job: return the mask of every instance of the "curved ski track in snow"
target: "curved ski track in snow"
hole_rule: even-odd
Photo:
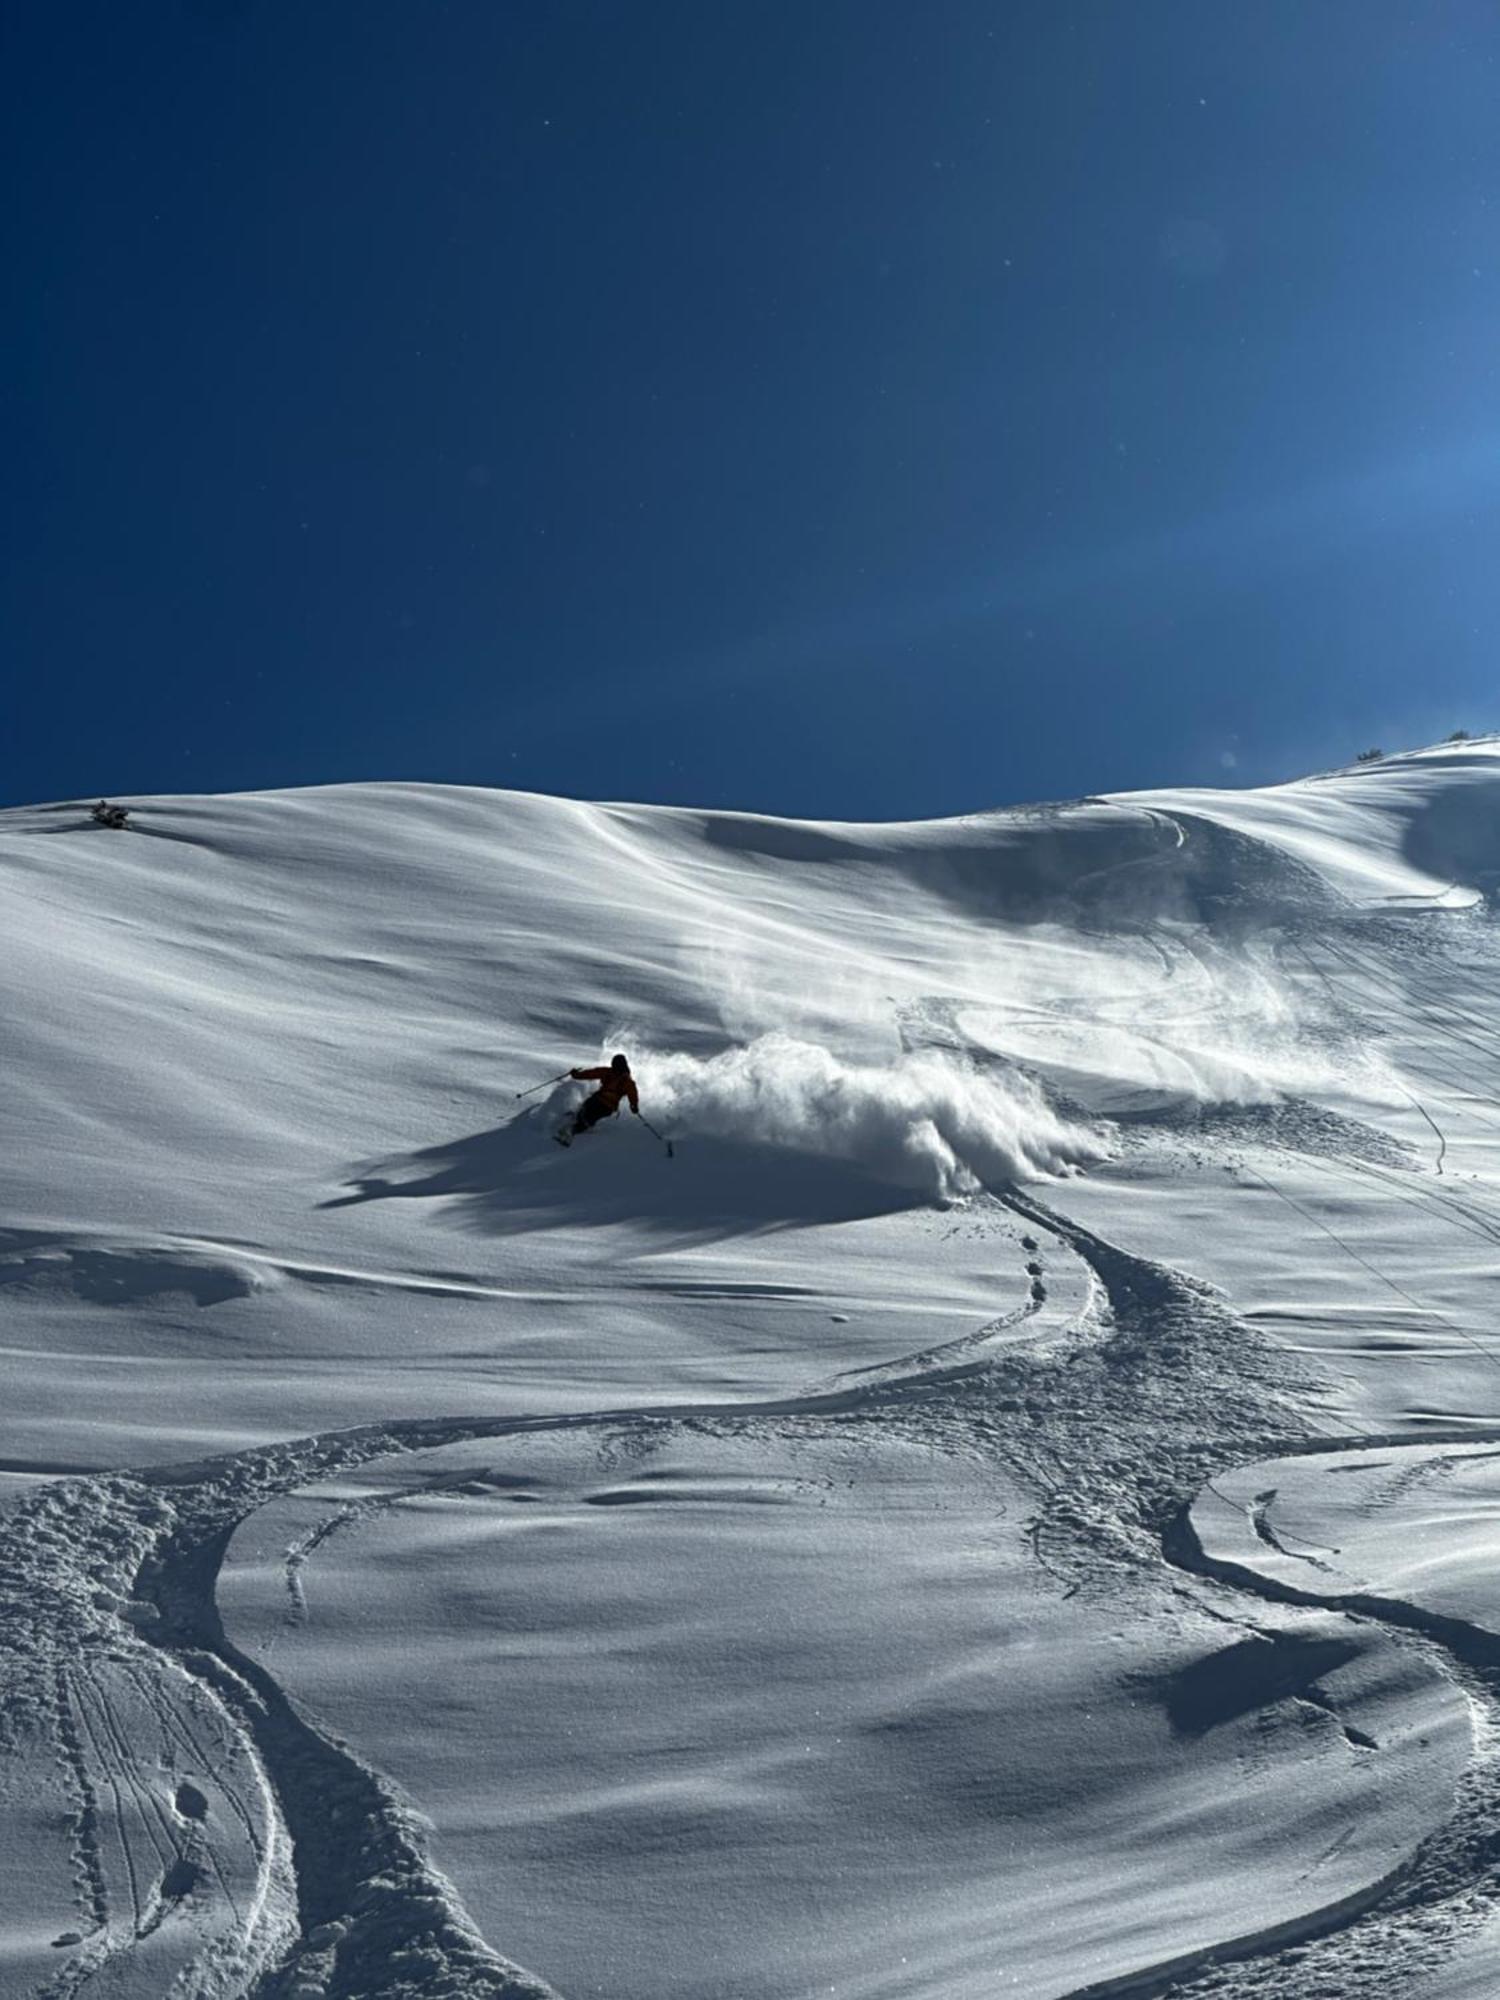
[[[1293,1415],[1285,1362],[1195,1283],[1108,1244],[1028,1195],[1012,1192],[1001,1203],[1085,1273],[1084,1307],[1041,1348],[1000,1342],[1041,1308],[1038,1300],[951,1343],[799,1396],[748,1403],[624,1407],[557,1416],[395,1421],[143,1473],[67,1481],[31,1495],[0,1521],[0,1559],[9,1589],[35,1599],[25,1646],[9,1619],[6,1643],[23,1686],[54,1690],[58,1752],[74,1774],[76,1870],[83,1936],[35,2000],[73,2000],[107,1992],[110,1962],[150,1940],[187,1890],[217,1886],[228,1920],[172,1974],[173,2000],[429,1999],[545,2000],[552,1991],[482,1941],[449,1883],[427,1862],[422,1832],[393,1788],[355,1754],[301,1717],[268,1672],[228,1640],[215,1605],[215,1579],[235,1525],[268,1500],[383,1455],[556,1429],[659,1430],[700,1419],[752,1429],[758,1420],[793,1417],[898,1423],[932,1436],[959,1428],[1006,1455],[1043,1497],[1032,1535],[1037,1560],[1068,1591],[1168,1561],[1217,1585],[1275,1596],[1253,1573],[1231,1575],[1198,1559],[1184,1525],[1192,1495],[1217,1466],[1288,1452],[1330,1450]],[[1412,1861],[1354,1895],[1258,1933],[1076,1990],[1070,2000],[1177,1990],[1196,1967],[1278,1953],[1290,1943],[1334,1934],[1392,1898]],[[223,1770],[230,1742],[245,1784],[193,1818],[163,1810],[125,1730],[111,1720],[111,1683],[132,1687],[181,1748],[188,1796]],[[1424,1632],[1472,1678],[1475,1652],[1399,1605],[1334,1600],[1334,1608]],[[253,1855],[253,1888],[237,1896],[220,1850],[224,1828]],[[1216,1408],[1220,1435],[1193,1440],[1185,1416]],[[124,1858],[125,1901],[102,1859],[108,1846]],[[994,1414],[1020,1409],[1026,1418],[1002,1433]],[[1500,1674],[1484,1693],[1500,1716]],[[1462,1884],[1472,1894],[1482,1885],[1477,1865]],[[1383,1440],[1338,1441],[1351,1452]]]

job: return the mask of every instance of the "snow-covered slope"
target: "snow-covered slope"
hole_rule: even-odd
[[[1500,1443],[1495,887],[1500,884],[1500,745],[1485,740],[1259,792],[1128,795],[916,825],[858,827],[402,785],[137,802],[123,833],[66,804],[0,814],[4,1427],[0,1442],[0,1639],[8,1658],[0,1763],[0,1997],[603,1994],[617,2000],[1144,1993],[1470,1995],[1500,1971],[1484,1830],[1500,1806],[1484,1557],[1488,1443]],[[653,1132],[627,1115],[564,1152],[549,1137],[579,1088],[547,1077],[627,1048]]]

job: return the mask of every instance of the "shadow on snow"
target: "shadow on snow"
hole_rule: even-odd
[[[851,1221],[923,1205],[922,1195],[880,1182],[850,1163],[740,1141],[675,1135],[676,1158],[628,1115],[607,1122],[563,1151],[551,1141],[561,1115],[551,1106],[525,1111],[506,1124],[366,1164],[347,1183],[351,1191],[319,1204],[332,1210],[391,1199],[439,1203],[441,1220],[463,1230],[500,1236],[542,1228],[598,1226],[629,1222],[684,1240],[709,1240],[805,1225]]]

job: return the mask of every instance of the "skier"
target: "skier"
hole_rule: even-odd
[[[608,1067],[574,1068],[569,1072],[571,1079],[597,1083],[598,1089],[578,1107],[570,1125],[566,1123],[555,1135],[560,1145],[570,1145],[573,1138],[588,1132],[603,1118],[617,1114],[622,1098],[627,1098],[635,1115],[640,1115],[637,1086],[630,1072],[627,1057],[616,1053]]]

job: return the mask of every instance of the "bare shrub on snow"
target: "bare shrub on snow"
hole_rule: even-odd
[[[1032,1083],[1013,1073],[1002,1080],[966,1071],[937,1053],[906,1054],[888,1066],[846,1064],[825,1047],[774,1032],[705,1060],[681,1053],[643,1054],[636,1069],[652,1112],[688,1131],[851,1161],[880,1178],[944,1201],[977,1191],[984,1184],[1064,1173],[1108,1154],[1104,1131],[1061,1120]]]

